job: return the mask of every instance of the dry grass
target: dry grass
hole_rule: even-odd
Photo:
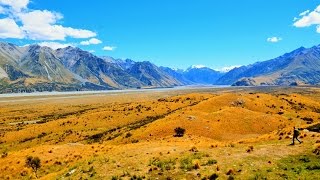
[[[275,88],[271,90],[233,89],[213,90],[192,90],[148,92],[142,93],[96,94],[86,95],[4,98],[0,99],[0,145],[3,156],[0,160],[0,164],[4,164],[0,169],[0,179],[25,179],[34,178],[35,174],[25,166],[25,158],[30,155],[40,157],[42,165],[37,175],[44,179],[53,179],[65,177],[98,179],[105,178],[109,179],[118,177],[124,179],[152,178],[201,179],[215,174],[226,180],[230,176],[249,179],[251,175],[277,177],[276,171],[283,158],[292,157],[303,153],[311,156],[318,147],[315,143],[319,139],[320,135],[312,132],[303,131],[300,137],[305,143],[295,146],[290,146],[293,126],[306,127],[312,124],[319,123],[320,113],[320,104],[317,100],[320,96],[320,91],[314,88],[300,89],[294,89],[290,92]],[[174,130],[177,126],[186,129],[184,137],[174,137]],[[287,173],[289,177],[297,177]]]

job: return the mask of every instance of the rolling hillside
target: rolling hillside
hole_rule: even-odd
[[[209,88],[190,92],[183,90],[179,91],[151,91],[111,94],[101,93],[96,94],[56,96],[1,98],[0,109],[0,165],[0,179],[33,179],[37,177],[44,179],[175,179],[209,179],[214,176],[223,179],[298,179],[303,176],[316,180],[319,174],[320,133],[309,131],[310,127],[319,126],[320,110],[319,95],[319,88],[301,88],[265,87],[263,94],[260,88],[248,88],[244,90],[232,88],[219,90]],[[35,172],[26,166],[26,160],[28,156],[39,157],[42,166]],[[306,129],[300,131],[300,138],[304,143],[290,146],[293,126]],[[176,136],[177,126],[185,130],[182,136]]]

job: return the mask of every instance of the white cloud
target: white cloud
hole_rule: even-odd
[[[226,73],[224,72],[228,72],[235,68],[241,67],[241,65],[235,65],[231,66],[228,66],[216,69],[213,69],[217,71],[223,72]]]
[[[19,12],[23,9],[26,9],[28,4],[29,4],[29,0],[0,0],[0,4],[3,5],[5,5],[11,7],[14,11]]]
[[[267,41],[272,43],[276,43],[282,40],[282,38],[280,37],[271,37],[267,38]]]
[[[95,53],[95,50],[90,50],[87,52],[94,53]]]
[[[7,37],[3,32],[2,38],[11,38],[10,34],[16,34],[19,28],[24,35],[24,38],[34,40],[64,40],[68,37],[75,38],[91,38],[97,35],[95,32],[89,30],[72,28],[73,27],[65,27],[59,24],[59,21],[63,19],[63,15],[59,13],[46,10],[31,10],[27,8],[29,0],[0,0],[0,4],[2,8],[0,12],[4,14],[13,21],[16,25],[12,32],[5,33],[9,35]],[[7,31],[11,29],[0,25],[0,31]],[[20,27],[16,24],[22,24]],[[11,26],[14,23],[10,22]]]
[[[43,11],[37,10],[26,13],[19,13],[19,18],[20,18],[23,25],[21,28],[25,31],[28,37],[29,38],[33,40],[65,40],[65,38],[69,36],[75,38],[88,38],[96,36],[96,33],[93,32],[88,30],[76,29],[69,27],[65,27],[56,24],[58,20],[60,20],[64,17],[60,14],[55,12],[51,12],[46,10]]]
[[[0,19],[0,38],[14,38],[21,39],[25,37],[24,33],[23,32],[19,27],[14,20],[9,18],[4,18],[6,19]]]
[[[109,51],[113,51],[118,47],[110,46],[106,46],[102,48],[104,49],[102,50]]]
[[[95,44],[93,45],[100,44],[102,43],[102,41],[96,38],[92,38],[87,41],[83,41],[79,43],[82,45],[88,45]]]
[[[60,48],[64,48],[70,46],[74,46],[74,44],[66,43],[66,44],[55,42],[40,42],[42,43],[38,43],[38,45],[43,46],[49,47],[55,50]]]
[[[1,6],[0,7],[0,14],[4,14],[6,12],[4,8]]]
[[[296,20],[293,25],[294,26],[299,28],[308,27],[313,25],[317,25],[316,29],[319,34],[320,32],[320,26],[319,28],[320,22],[320,4],[315,10],[310,12],[309,10],[303,12],[298,16],[302,16],[300,18],[296,19]]]
[[[307,15],[310,11],[311,10],[307,10],[299,14],[299,16],[303,16]]]

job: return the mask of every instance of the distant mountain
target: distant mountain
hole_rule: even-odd
[[[169,87],[183,85],[187,84],[173,77],[168,73],[150,62],[135,62],[129,59],[123,60],[110,57],[98,57],[86,51],[73,47],[69,47],[53,50],[48,47],[42,47],[38,45],[32,45],[21,47],[8,43],[0,43],[0,93],[11,92],[53,91],[88,90],[119,89],[149,87]]]
[[[190,81],[197,84],[216,84],[216,81],[221,77],[225,74],[224,73],[217,71],[214,70],[207,67],[200,67],[194,66],[189,68],[183,73],[186,78]]]
[[[114,64],[124,70],[127,70],[132,67],[135,63],[136,62],[130,59],[124,59],[126,60],[119,59],[115,59],[111,57],[104,56],[100,58],[104,59],[107,62]]]
[[[99,86],[103,89],[103,88],[110,89],[115,89],[130,88],[139,87],[143,84],[138,80],[119,67],[114,65],[114,64],[96,56],[86,51],[84,51],[78,48],[70,47],[61,49],[57,49],[56,52],[57,56],[63,64],[75,74],[81,78],[82,83],[87,84],[93,84]]]
[[[160,69],[168,74],[172,77],[179,81],[185,85],[190,85],[195,83],[193,82],[186,77],[185,78],[184,70],[176,69],[174,69],[167,67],[160,66]]]
[[[311,48],[306,48],[302,47],[295,50],[289,53],[287,53],[277,58],[262,62],[258,62],[249,66],[245,66],[232,70],[226,74],[217,81],[218,84],[231,84],[241,86],[269,85],[298,85],[309,84],[313,85],[320,84],[320,46],[315,46]]]
[[[41,47],[38,45],[33,45],[26,47],[24,54],[19,60],[18,64],[22,71],[30,75],[30,77],[37,79],[41,79],[46,82],[58,82],[67,84],[74,83],[78,82],[74,76],[71,71],[64,67],[64,66],[59,60],[56,56],[54,51],[47,47]]]
[[[128,73],[135,77],[136,78],[140,81],[144,83],[145,86],[160,87],[164,87],[177,86],[184,85],[184,83],[179,81],[179,80],[171,76],[160,68],[153,64],[147,61],[142,61],[144,62],[136,62],[133,66],[128,69]]]
[[[33,91],[44,91],[56,89],[57,90],[76,90],[80,87],[77,86],[78,82],[70,71],[64,67],[62,63],[57,59],[52,49],[35,45],[28,46],[24,47],[20,47],[9,43],[0,43],[0,92],[17,92],[26,91],[26,92]]]
[[[143,88],[152,87],[168,87],[197,84],[210,84],[244,86],[269,85],[302,85],[307,84],[316,85],[320,85],[320,45],[309,48],[302,47],[274,59],[232,69],[231,71],[224,73],[202,66],[193,66],[185,70],[177,70],[166,67],[159,67],[147,61],[140,62],[136,62],[130,59],[115,59],[111,57],[98,57],[88,52],[75,47],[69,47],[53,50],[48,47],[42,47],[38,45],[32,45],[21,47],[10,43],[0,42],[0,93],[13,92],[52,91],[98,90],[111,89]]]
[[[243,77],[243,73],[248,70],[251,66],[250,65],[248,66],[243,66],[236,68],[235,68],[231,70],[221,77],[216,81],[216,84],[221,85],[230,85],[232,84],[242,77]]]
[[[14,81],[20,78],[28,77],[30,75],[25,74],[19,67],[19,61],[23,55],[26,49],[27,48],[21,48],[14,45],[10,43],[1,43],[0,41],[0,79],[8,81]]]
[[[197,84],[208,85],[212,85],[216,83],[217,79],[218,79],[225,74],[225,73],[213,70],[213,69],[207,67],[201,66],[192,66],[185,70],[179,70],[181,69],[176,70],[166,67],[160,67],[163,71],[167,72],[171,76],[187,85]]]

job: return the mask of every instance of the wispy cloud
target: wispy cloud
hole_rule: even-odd
[[[110,46],[106,46],[102,48],[104,49],[102,50],[107,51],[113,51],[118,47]]]
[[[282,40],[282,38],[280,37],[269,37],[268,39],[267,37],[267,42],[276,43]]]
[[[52,42],[40,42],[42,43],[38,43],[38,45],[43,46],[49,47],[55,50],[60,48],[64,48],[70,46],[74,46],[74,44],[68,43],[62,44],[64,43]]]
[[[294,22],[293,26],[300,28],[308,27],[314,25],[316,25],[316,30],[319,34],[320,32],[320,5],[314,9],[316,10],[312,10],[314,11],[307,10],[299,14],[300,17],[299,18],[295,18],[295,22]]]
[[[90,40],[80,42],[81,45],[92,45],[101,44],[102,42],[102,41],[96,38],[93,38],[89,39]]]
[[[3,23],[7,22],[12,28],[0,25],[0,37],[5,39],[6,38],[15,38],[37,40],[64,40],[68,37],[73,38],[92,38],[98,35],[94,32],[89,30],[83,29],[79,29],[70,27],[66,27],[58,23],[63,19],[63,15],[59,13],[46,10],[36,10],[28,9],[29,0],[0,0],[0,4],[2,8],[1,12],[6,17],[0,20]]]
[[[4,14],[5,13],[5,9],[1,6],[0,7],[0,14]]]
[[[0,0],[0,5],[10,6],[8,7],[10,8],[16,12],[21,12],[21,10],[27,8],[28,3],[29,5],[29,0]]]
[[[307,10],[299,14],[299,16],[303,16],[307,15],[310,11],[311,10]]]

